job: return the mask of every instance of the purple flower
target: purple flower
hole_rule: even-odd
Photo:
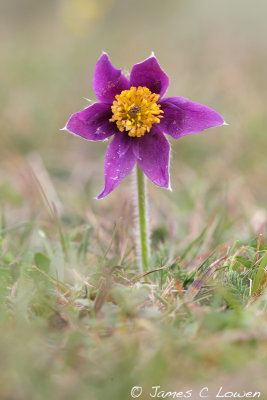
[[[113,137],[108,146],[105,158],[105,186],[98,199],[103,198],[116,188],[119,184],[132,170],[136,163],[152,182],[159,186],[170,189],[169,167],[170,151],[169,143],[164,134],[169,134],[174,140],[186,135],[196,133],[208,128],[224,124],[223,118],[216,112],[210,108],[181,97],[163,97],[168,87],[169,79],[160,66],[156,58],[152,56],[140,63],[134,65],[131,71],[129,80],[123,75],[119,69],[114,68],[109,59],[108,55],[104,53],[97,62],[93,80],[93,87],[96,97],[100,101],[71,116],[65,129],[88,140],[98,141]]]

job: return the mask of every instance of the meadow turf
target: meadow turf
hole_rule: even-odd
[[[267,329],[265,288],[267,280],[265,269],[267,264],[267,251],[261,236],[245,243],[237,240],[217,245],[211,251],[209,244],[219,224],[209,225],[192,241],[185,246],[174,246],[164,229],[155,229],[152,235],[152,249],[151,268],[145,276],[141,276],[136,265],[132,241],[128,239],[119,220],[114,227],[102,227],[103,232],[88,224],[63,223],[51,206],[51,214],[44,225],[33,219],[16,225],[7,226],[2,215],[0,258],[0,309],[1,399],[75,399],[129,398],[132,386],[143,386],[143,394],[149,394],[154,386],[160,386],[167,391],[197,391],[205,385],[214,393],[221,386],[230,390],[260,391],[267,397],[264,375],[266,364]],[[168,260],[171,252],[176,255],[172,260]]]

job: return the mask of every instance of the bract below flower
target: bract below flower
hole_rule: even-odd
[[[160,66],[156,58],[152,56],[140,63],[133,66],[129,80],[122,74],[120,69],[116,69],[111,63],[107,54],[103,53],[96,65],[93,81],[93,88],[98,102],[79,112],[72,115],[67,124],[65,129],[88,140],[97,141],[113,137],[109,144],[106,152],[104,169],[105,177],[105,186],[98,199],[103,198],[116,188],[123,178],[131,172],[136,163],[152,182],[161,187],[170,188],[169,168],[170,146],[165,134],[177,139],[185,135],[196,133],[206,129],[224,124],[223,118],[215,111],[210,108],[181,97],[163,97],[168,87],[169,79]]]

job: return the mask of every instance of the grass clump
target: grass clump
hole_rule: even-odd
[[[266,259],[267,249],[260,237],[249,243],[236,242],[219,246],[212,251],[202,248],[207,229],[177,254],[173,260],[167,260],[168,243],[163,241],[153,252],[150,271],[142,276],[137,274],[134,262],[132,244],[124,252],[124,257],[119,257],[120,228],[114,230],[111,241],[96,246],[94,229],[88,225],[73,229],[60,226],[59,233],[52,229],[49,234],[39,228],[36,223],[29,222],[12,227],[4,226],[1,231],[0,254],[0,294],[1,300],[0,315],[2,330],[0,336],[0,351],[3,368],[0,376],[2,399],[42,399],[48,396],[52,399],[77,399],[129,398],[132,386],[142,386],[145,393],[150,394],[152,386],[159,385],[168,389],[180,387],[185,388],[200,387],[204,384],[215,388],[222,378],[228,388],[233,383],[233,375],[237,379],[236,390],[241,390],[245,377],[249,377],[251,370],[264,369],[267,361],[265,357],[267,332],[265,287],[266,283]],[[255,389],[264,391],[262,380]]]

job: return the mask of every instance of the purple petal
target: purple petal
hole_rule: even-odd
[[[182,136],[199,132],[205,129],[217,126],[224,124],[224,120],[217,112],[210,108],[201,104],[190,102],[188,99],[180,97],[169,97],[171,98],[166,98],[160,101],[161,108],[164,113],[159,126],[160,130],[176,139]]]
[[[121,132],[116,134],[108,146],[105,158],[105,164],[104,168],[105,174],[105,186],[103,192],[96,198],[101,199],[106,196],[117,187],[124,177],[126,177],[132,170],[136,162],[136,157],[132,150],[132,140],[125,132]]]
[[[95,103],[89,107],[75,114],[73,114],[67,123],[66,128],[67,130],[88,140],[98,141],[105,139],[118,132],[117,127],[115,123],[109,121],[112,115],[111,106],[101,103]]]
[[[120,69],[116,69],[111,63],[107,54],[104,53],[97,62],[93,79],[93,89],[97,98],[102,102],[111,104],[116,96],[114,95],[120,94],[124,90],[128,90],[130,87],[129,82],[127,78],[123,76]]]
[[[130,76],[130,82],[131,86],[136,86],[134,87],[142,86],[146,87],[153,93],[161,94],[160,96],[164,95],[168,87],[169,81],[168,77],[161,68],[156,58],[153,56],[140,63],[133,66]]]
[[[145,134],[142,138],[138,138],[139,148],[139,157],[137,161],[139,166],[142,170],[152,182],[159,186],[166,188],[170,188],[169,179],[169,159],[170,147],[168,141],[162,133],[154,128],[152,128],[150,132]]]

